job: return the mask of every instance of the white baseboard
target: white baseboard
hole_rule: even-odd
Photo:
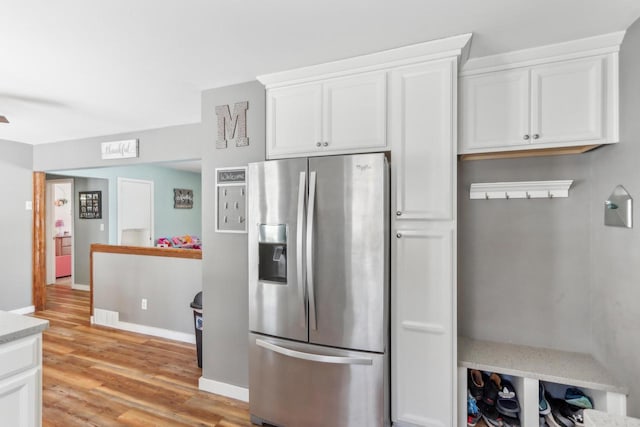
[[[188,343],[195,344],[195,334],[192,334],[149,326],[119,321],[119,312],[95,308],[94,309],[94,314],[91,322],[96,325],[106,326],[127,331],[164,338]]]
[[[216,394],[246,402],[249,402],[249,392],[248,388],[241,387],[201,377],[199,379],[199,388],[200,390]]]
[[[35,308],[32,304],[31,306],[29,306],[13,310],[9,311],[12,313],[24,315],[25,314],[30,314],[35,312]]]
[[[88,291],[86,292],[90,291],[90,287],[89,285],[73,283],[70,287],[75,290]]]

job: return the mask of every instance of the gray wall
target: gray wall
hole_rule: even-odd
[[[194,335],[193,315],[190,306],[195,294],[202,290],[202,260],[154,256],[104,253],[96,252],[94,256],[94,308],[119,312],[119,321],[165,329]],[[141,298],[147,299],[148,303],[147,310],[141,310]]]
[[[109,233],[109,192],[107,179],[74,177],[74,270],[73,280],[75,284],[90,285],[90,245],[96,243],[107,244]],[[79,205],[79,191],[102,191],[102,205],[103,215],[102,219],[80,219],[78,207]],[[104,231],[100,231],[100,224],[104,224],[105,228]]]
[[[33,148],[29,145],[8,141],[0,140],[0,179],[3,183],[2,210],[0,225],[0,233],[3,243],[0,247],[0,269],[2,276],[0,283],[0,310],[12,310],[32,306],[31,287],[32,211],[25,210],[25,201],[32,201],[32,164]]]
[[[637,212],[640,207],[640,119],[640,20],[628,29],[620,54],[620,144],[592,152],[593,178],[591,213],[593,219],[591,230],[592,254],[591,258],[592,292],[590,305],[593,318],[593,336],[597,355],[631,390],[628,403],[630,415],[640,417],[640,219]],[[603,226],[603,203],[617,184],[622,184],[635,200],[634,229],[629,229]]]
[[[590,203],[589,156],[567,156],[459,162],[459,331],[461,335],[481,339],[583,352],[591,352],[591,337],[589,304],[590,226]],[[469,185],[474,182],[552,180],[575,179],[569,198],[550,199],[469,200]]]
[[[203,313],[205,325],[203,332],[203,377],[213,380],[243,387],[248,387],[248,285],[247,234],[237,234],[215,233],[214,214],[203,215]],[[248,162],[265,160],[265,92],[263,86],[256,81],[243,84],[205,91],[202,98],[202,124],[205,137],[202,148],[203,160],[203,212],[214,212],[215,167],[246,166]],[[215,149],[217,130],[215,107],[219,105],[231,105],[242,101],[248,101],[247,124],[248,147],[235,147],[234,141],[230,141],[228,149]]]
[[[33,170],[40,171],[49,171],[111,166],[119,166],[133,164],[196,159],[201,159],[202,136],[200,123],[112,135],[76,140],[37,145],[33,149]],[[101,142],[121,140],[139,138],[139,157],[134,159],[108,160],[101,160]]]

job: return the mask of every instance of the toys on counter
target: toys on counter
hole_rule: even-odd
[[[191,249],[201,249],[201,242],[199,237],[191,235],[186,235],[182,236],[175,236],[171,238],[163,237],[157,239],[156,245],[157,247]]]

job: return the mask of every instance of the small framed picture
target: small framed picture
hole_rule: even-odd
[[[102,217],[101,195],[101,191],[88,191],[84,192],[79,192],[79,219],[101,219]]]
[[[193,190],[189,189],[174,189],[174,209],[193,209]]]

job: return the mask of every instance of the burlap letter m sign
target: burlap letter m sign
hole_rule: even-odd
[[[227,148],[227,140],[235,139],[237,147],[245,146],[249,146],[249,140],[246,134],[246,112],[248,108],[248,101],[240,102],[234,104],[234,108],[233,115],[231,115],[229,105],[216,106],[217,124],[217,135],[216,148],[221,149]]]

